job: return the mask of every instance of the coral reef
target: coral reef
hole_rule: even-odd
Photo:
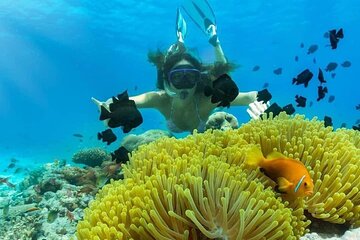
[[[120,166],[110,161],[103,162],[101,166],[93,168],[89,167],[82,168],[69,166],[56,160],[52,163],[46,164],[40,168],[33,171],[21,182],[19,193],[12,189],[7,192],[0,192],[0,239],[8,240],[19,239],[35,239],[60,240],[73,239],[77,223],[83,216],[83,209],[88,206],[89,201],[93,199],[99,188],[103,186],[110,178],[117,179],[123,178],[120,172]]]
[[[239,125],[236,117],[233,115],[229,113],[225,112],[216,112],[212,114],[211,114],[208,119],[206,123],[206,129],[217,129],[224,130],[235,129],[239,127]]]
[[[304,212],[309,212],[314,218],[338,224],[345,223],[357,228],[360,224],[360,197],[359,193],[360,181],[357,177],[360,173],[360,164],[359,133],[351,130],[339,130],[334,132],[331,127],[324,128],[324,123],[315,119],[310,121],[299,115],[291,117],[281,113],[278,117],[252,121],[236,130],[220,131],[216,130],[190,136],[182,140],[165,138],[147,145],[139,147],[138,151],[134,151],[130,161],[124,168],[125,180],[114,181],[104,187],[85,211],[85,218],[77,225],[77,235],[79,239],[208,239],[297,239],[306,233],[310,221],[306,220]],[[259,145],[264,155],[275,150],[281,152],[285,155],[302,161],[308,168],[315,184],[315,194],[307,199],[300,199],[295,202],[284,202],[272,189],[273,183],[258,170],[248,170],[243,163],[248,149],[255,145]]]
[[[125,147],[129,152],[131,152],[135,150],[141,145],[147,144],[163,137],[171,137],[171,133],[167,131],[156,129],[152,130],[149,130],[140,135],[130,134],[124,137],[121,143],[121,146]]]
[[[72,160],[73,162],[78,163],[84,164],[88,166],[93,167],[100,166],[103,162],[112,160],[111,159],[111,155],[107,153],[107,152],[100,148],[92,148],[88,149],[85,149],[81,150],[73,155]]]

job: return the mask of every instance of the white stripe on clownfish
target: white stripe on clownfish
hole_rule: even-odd
[[[297,192],[305,178],[305,176],[304,174],[297,184],[295,188],[294,192]]]

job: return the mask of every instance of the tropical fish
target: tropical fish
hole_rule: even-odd
[[[355,130],[360,131],[360,124],[352,126],[352,129]]]
[[[109,105],[110,111],[102,105],[101,108],[100,120],[108,120],[108,126],[112,128],[121,127],[124,133],[128,133],[131,129],[136,127],[140,125],[143,121],[141,114],[136,107],[135,101],[129,99],[127,91],[125,91],[116,97],[111,98],[113,102]]]
[[[107,145],[109,145],[117,140],[117,137],[116,136],[111,129],[108,129],[104,131],[98,133],[97,138],[98,136],[98,140],[102,140],[102,141],[107,143]]]
[[[252,71],[258,71],[260,68],[261,67],[257,65],[253,67]]]
[[[319,84],[326,83],[326,79],[325,81],[324,76],[322,70],[319,68],[318,78],[320,82],[321,83]]]
[[[278,68],[273,71],[275,73],[273,74],[280,75],[282,74],[282,68]]]
[[[304,43],[301,43],[300,46],[300,48],[304,48]]]
[[[299,74],[298,74],[296,78],[293,78],[292,84],[301,85],[299,84],[304,84],[305,87],[307,87],[309,82],[312,78],[313,77],[313,73],[308,70],[310,69],[306,69],[303,71]]]
[[[257,101],[261,102],[262,100],[265,103],[269,101],[270,99],[271,101],[272,96],[270,92],[266,89],[262,89],[264,90],[258,91],[257,97]]]
[[[328,99],[328,102],[331,103],[335,100],[335,96],[334,95],[330,95]]]
[[[269,87],[269,83],[267,82],[265,82],[262,88],[268,88]]]
[[[74,133],[73,136],[79,138],[83,138],[83,135],[79,133]]]
[[[282,111],[284,110],[275,102],[271,104],[264,112],[265,115],[266,113],[267,117],[269,113],[272,112],[273,116],[274,117],[280,114],[281,110]]]
[[[0,177],[0,185],[4,184],[11,188],[15,188],[16,186],[10,182],[8,181],[10,177],[4,177],[6,178]]]
[[[328,93],[328,91],[327,87],[318,86],[318,96],[317,101],[319,101],[324,98],[326,93]]]
[[[329,72],[333,71],[337,68],[338,64],[335,62],[330,62],[325,69],[325,71]]]
[[[275,190],[276,191],[283,194],[291,199],[295,199],[299,197],[305,197],[313,195],[314,184],[307,169],[304,164],[300,161],[289,158],[285,156],[279,152],[272,152],[265,157],[263,155],[260,149],[255,147],[248,152],[245,163],[249,166],[254,167],[260,167],[260,171],[276,183]]]
[[[330,44],[332,49],[336,49],[339,41],[341,39],[344,37],[343,30],[341,27],[337,32],[336,29],[330,30],[329,33]]]
[[[332,73],[331,76],[334,80],[334,77],[335,79],[336,73]]]
[[[325,116],[324,119],[324,125],[325,127],[332,126],[333,126],[332,119],[331,117],[327,116]]]
[[[318,49],[318,45],[315,44],[311,45],[308,49],[308,50],[307,54],[311,54],[317,51]]]
[[[299,58],[298,56],[295,56],[295,61],[298,62]]]
[[[340,65],[345,68],[346,68],[351,66],[351,62],[349,61],[345,61]]]
[[[111,154],[113,162],[115,159],[116,163],[126,163],[129,159],[128,153],[129,154],[130,152],[124,147],[122,146],[120,147],[112,153]]]
[[[306,105],[306,100],[307,100],[306,98],[302,96],[297,95],[295,96],[295,100],[297,103],[297,107],[305,107]]]
[[[213,87],[207,86],[205,87],[204,92],[205,96],[209,97],[210,95],[211,97],[211,102],[214,103],[220,103],[216,106],[221,107],[230,107],[230,103],[238,96],[239,90],[236,84],[231,78],[228,74],[223,74],[214,81],[213,82]]]
[[[360,110],[360,104],[359,104],[355,106],[355,108],[356,110]]]
[[[289,115],[293,114],[294,112],[295,114],[295,109],[292,104],[289,104],[285,106],[281,109],[284,111]]]

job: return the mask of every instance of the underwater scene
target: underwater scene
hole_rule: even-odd
[[[275,0],[271,1],[251,0],[236,1],[200,0],[157,1],[111,0],[106,1],[46,0],[19,1],[1,0],[0,8],[0,240],[57,240],[174,239],[273,240],[360,239],[360,95],[358,79],[360,75],[359,25],[360,21],[360,2],[356,0],[337,1],[333,0]]]

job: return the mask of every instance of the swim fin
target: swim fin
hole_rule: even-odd
[[[207,0],[185,0],[182,6],[185,11],[196,25],[209,37],[209,41],[212,45],[216,46],[216,45],[219,41],[216,32],[216,20],[215,15],[210,5]]]
[[[177,9],[176,24],[176,34],[179,42],[185,43],[184,42],[184,41],[187,31],[187,26],[185,21],[181,13],[180,8]]]

